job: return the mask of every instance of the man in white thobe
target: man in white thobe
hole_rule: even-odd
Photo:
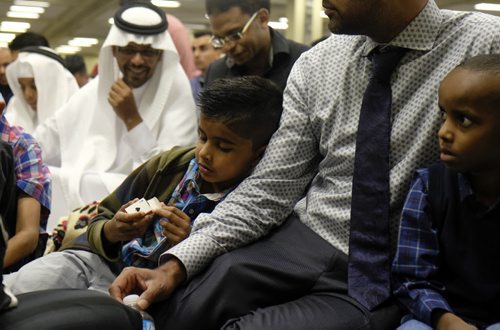
[[[51,118],[38,128],[34,135],[42,145],[45,159],[53,175],[53,207],[48,229],[53,228],[60,216],[66,215],[72,209],[106,196],[136,167],[154,155],[175,145],[190,145],[195,143],[197,134],[197,122],[195,105],[191,95],[189,83],[179,63],[179,57],[167,29],[168,24],[163,11],[147,2],[139,5],[122,7],[114,17],[115,22],[102,46],[99,56],[99,76],[81,89]]]

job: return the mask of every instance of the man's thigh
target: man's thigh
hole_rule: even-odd
[[[157,324],[166,328],[189,329],[203,324],[205,328],[220,328],[229,320],[243,317],[247,323],[253,319],[259,326],[265,324],[274,329],[298,324],[302,322],[310,328],[333,319],[340,324],[349,323],[353,318],[361,327],[368,322],[367,312],[347,295],[347,256],[327,243],[303,224],[296,217],[291,217],[287,222],[267,236],[251,245],[229,252],[217,258],[209,268],[177,291],[171,299],[155,306],[152,310]]]

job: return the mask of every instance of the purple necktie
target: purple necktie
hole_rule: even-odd
[[[386,47],[382,49],[377,49],[372,53],[373,73],[363,97],[356,142],[356,147],[353,180],[349,248],[348,281],[349,295],[355,299],[370,310],[386,300],[390,294],[390,270],[389,213],[390,196],[389,175],[390,170],[389,159],[391,120],[391,92],[390,79],[392,73],[405,52],[403,48]]]

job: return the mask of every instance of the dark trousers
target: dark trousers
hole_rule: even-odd
[[[206,270],[178,289],[169,300],[155,305],[150,310],[159,329],[328,329],[394,329],[400,318],[399,309],[391,303],[372,314],[347,295],[347,256],[332,246],[317,235],[293,215],[284,224],[262,239],[252,244],[225,254],[217,258]]]

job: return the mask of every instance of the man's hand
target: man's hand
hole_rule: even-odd
[[[446,312],[441,315],[437,320],[436,325],[436,330],[476,330],[478,328],[466,322],[459,317],[452,313]]]
[[[163,234],[168,240],[172,245],[176,245],[183,240],[188,237],[191,231],[191,220],[189,216],[174,206],[168,206],[161,202],[161,208],[155,210],[154,213],[159,216],[167,220],[161,219],[160,224],[163,228]]]
[[[132,90],[122,79],[118,79],[112,86],[108,95],[108,101],[119,118],[124,122],[126,126],[129,131],[142,122],[142,118],[139,113]]]
[[[125,208],[137,201],[137,198],[120,207],[120,209],[111,220],[107,221],[104,225],[104,234],[107,240],[111,243],[117,243],[122,241],[126,241],[143,236],[151,221],[152,221],[153,215],[151,212],[147,213],[143,212],[131,213],[132,214],[126,213]]]
[[[147,309],[151,304],[168,298],[172,293],[186,278],[186,272],[183,266],[179,260],[174,258],[154,270],[148,269],[131,267],[125,268],[115,280],[109,288],[109,292],[112,297],[121,302],[125,296],[136,293],[140,293],[140,298],[138,302],[138,307],[143,310]]]

